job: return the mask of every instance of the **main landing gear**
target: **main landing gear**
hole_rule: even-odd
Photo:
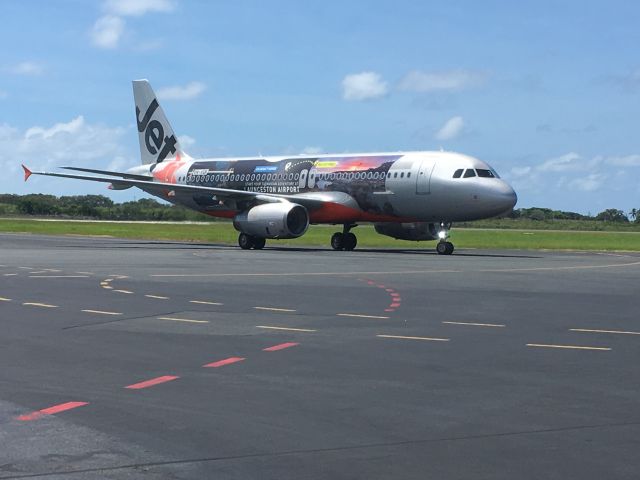
[[[441,222],[438,234],[439,241],[436,247],[437,253],[441,255],[451,255],[454,250],[454,245],[448,241],[449,235],[449,230],[451,227],[451,223],[447,223]]]
[[[247,250],[252,248],[258,250],[264,248],[266,242],[266,238],[252,236],[244,233],[240,233],[238,239],[238,243],[241,249]]]
[[[355,224],[345,224],[342,232],[337,232],[332,235],[331,240],[331,247],[335,250],[345,250],[349,251],[354,250],[357,244],[357,238],[354,234],[350,232],[350,229],[356,226]]]

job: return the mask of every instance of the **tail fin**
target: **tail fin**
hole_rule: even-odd
[[[189,158],[182,149],[178,140],[158,101],[154,92],[147,80],[133,80],[133,87],[134,99],[136,107],[136,117],[142,165],[174,160],[178,158]]]

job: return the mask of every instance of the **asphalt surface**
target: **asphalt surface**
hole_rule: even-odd
[[[53,237],[2,234],[0,246],[0,478],[90,479],[319,478],[342,479],[498,479],[637,478],[640,474],[640,323],[638,315],[640,255],[462,250],[447,258],[419,250],[334,252],[330,250],[267,248],[260,252],[222,246],[77,237]]]

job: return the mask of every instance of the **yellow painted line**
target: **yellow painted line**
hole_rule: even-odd
[[[451,340],[447,338],[422,337],[412,336],[384,335],[375,335],[380,338],[402,339],[411,340],[434,341],[447,342]]]
[[[564,349],[588,350],[606,351],[610,351],[612,348],[604,347],[595,347],[585,346],[563,345],[539,344],[525,344],[529,347],[551,348]]]
[[[158,317],[156,318],[160,320],[173,321],[179,322],[196,323],[209,323],[209,321],[203,320],[199,320],[187,319],[172,317]]]
[[[598,333],[617,334],[636,335],[640,335],[640,332],[630,331],[608,330],[590,329],[586,329],[574,328],[576,329],[571,329],[569,330],[575,332]]]
[[[264,329],[277,330],[289,331],[300,332],[315,332],[317,331],[313,329],[293,328],[288,327],[266,326],[262,326],[258,325],[260,326],[256,326],[256,328]]]
[[[12,301],[12,299],[3,297],[0,297],[0,301],[4,301],[7,302]]]
[[[337,316],[350,317],[362,318],[381,319],[387,319],[390,317],[386,316],[380,316],[368,315],[358,314],[342,313],[338,313]]]
[[[461,325],[470,326],[491,327],[492,327],[502,328],[506,326],[503,324],[490,324],[480,323],[462,322],[446,321],[441,322],[444,324]]]
[[[122,315],[122,313],[116,312],[104,311],[87,309],[83,309],[82,312],[95,314],[112,315]]]
[[[297,310],[291,309],[279,308],[269,307],[265,307],[255,306],[254,309],[259,310],[269,311],[282,312],[294,312]]]
[[[54,305],[41,303],[31,302],[25,302],[21,305],[28,306],[34,306],[46,308],[56,308],[59,306]]]
[[[223,303],[206,301],[192,300],[188,301],[191,303],[197,304],[212,305],[223,305]]]
[[[133,294],[133,292],[128,290],[116,289],[115,289],[112,291],[127,294]]]
[[[146,294],[145,297],[149,298],[158,299],[167,300],[170,298],[165,296],[160,296],[156,295]]]

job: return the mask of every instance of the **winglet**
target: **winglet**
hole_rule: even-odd
[[[32,174],[32,171],[27,167],[23,164],[22,163],[22,167],[24,171],[24,181],[26,182]]]

